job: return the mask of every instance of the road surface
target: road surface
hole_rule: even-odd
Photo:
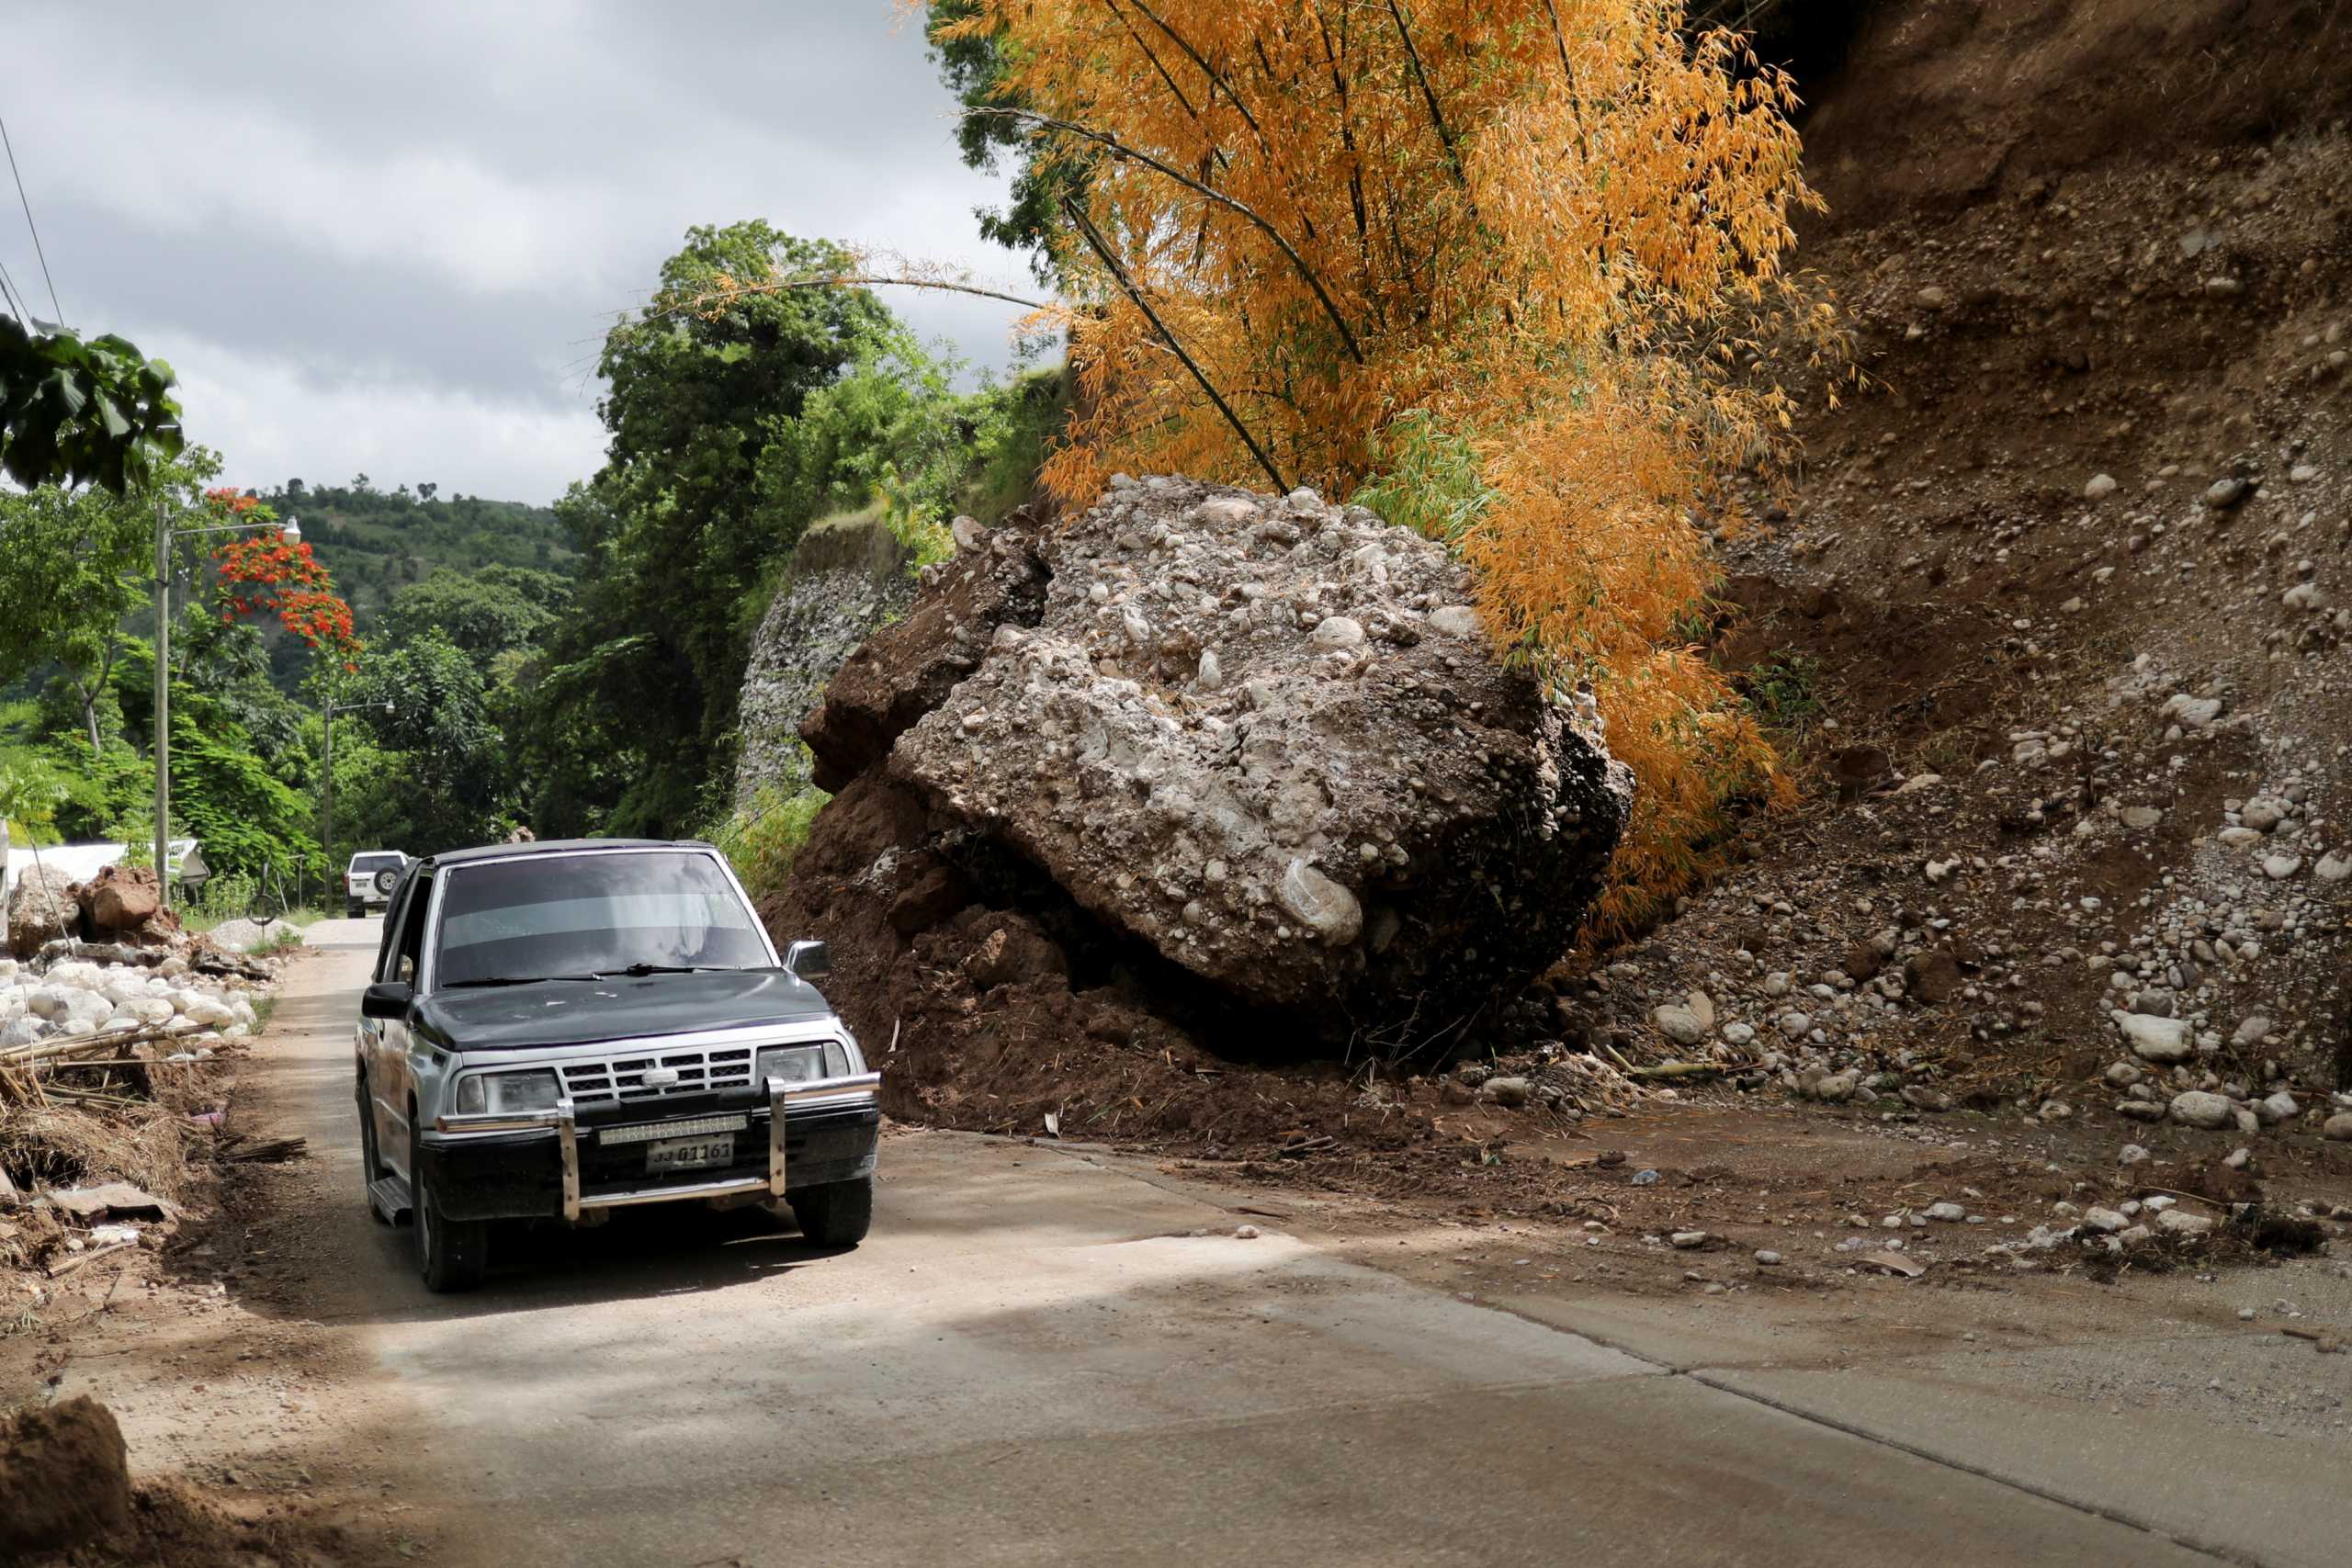
[[[627,1212],[603,1231],[526,1239],[478,1294],[431,1296],[415,1278],[408,1233],[371,1223],[356,1173],[348,1037],[378,923],[323,921],[310,936],[325,952],[295,969],[246,1093],[318,1156],[318,1204],[274,1265],[298,1278],[299,1310],[343,1345],[348,1398],[324,1397],[321,1447],[374,1456],[434,1564],[462,1565],[1210,1563],[2134,1563],[2344,1561],[2341,1452],[2241,1439],[2245,1459],[2147,1428],[1900,1372],[1792,1371],[1697,1341],[1645,1356],[1353,1262],[1264,1221],[1253,1240],[1217,1192],[1157,1178],[1150,1167],[965,1135],[910,1132],[886,1140],[874,1235],[854,1252],[820,1252],[765,1215]]]

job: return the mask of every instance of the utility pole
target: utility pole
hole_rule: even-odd
[[[155,594],[157,609],[154,650],[153,739],[154,780],[154,865],[160,903],[169,904],[168,855],[169,766],[168,756],[169,719],[168,703],[169,572],[170,529],[168,499],[157,498]]]

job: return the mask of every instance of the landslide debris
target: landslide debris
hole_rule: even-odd
[[[901,1109],[981,1125],[1009,1125],[1072,1101],[1120,1102],[1125,1132],[1221,1125],[1228,1134],[1348,1120],[1346,1085],[1306,1074],[1207,1103],[1204,1092],[1242,1055],[1439,1057],[1463,1046],[1566,946],[1623,827],[1632,786],[1580,707],[1544,698],[1531,674],[1496,662],[1470,610],[1467,575],[1438,546],[1304,491],[1279,498],[1174,479],[1119,479],[1099,505],[1062,526],[1020,513],[932,575],[910,611],[847,662],[804,728],[820,784],[839,790],[767,915],[780,937],[823,936],[835,946],[832,995],[886,1066]]]

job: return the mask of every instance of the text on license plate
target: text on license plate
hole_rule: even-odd
[[[733,1162],[734,1134],[723,1134],[656,1141],[647,1145],[647,1169],[650,1174],[726,1167]]]

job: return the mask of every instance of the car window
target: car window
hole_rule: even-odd
[[[388,978],[415,985],[422,958],[426,913],[430,900],[431,878],[427,876],[410,877],[405,906],[399,922],[400,934],[393,956],[393,968]]]
[[[404,863],[403,856],[395,852],[364,853],[354,856],[349,869],[354,874],[370,874],[386,869],[400,869]]]
[[[713,855],[684,851],[535,856],[448,868],[437,937],[435,987],[494,978],[528,979],[608,973],[640,964],[666,967],[755,968],[773,964],[755,918]]]
[[[382,923],[378,961],[371,976],[377,982],[391,979],[394,966],[393,958],[398,944],[397,941],[407,907],[407,888],[403,886],[395,890]]]

